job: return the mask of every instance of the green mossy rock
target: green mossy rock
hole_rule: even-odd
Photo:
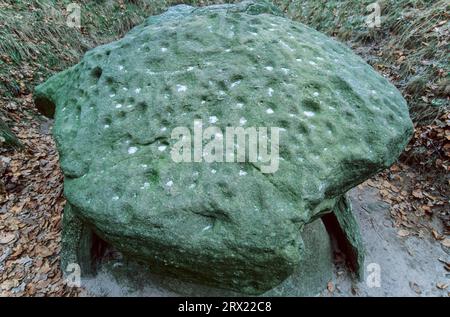
[[[305,252],[301,235],[304,225],[331,211],[345,192],[394,162],[408,141],[413,129],[406,103],[396,88],[343,45],[312,29],[283,17],[274,7],[262,2],[244,2],[239,4],[198,8],[182,5],[173,7],[162,15],[151,17],[131,31],[123,39],[88,51],[79,64],[55,76],[36,88],[36,104],[50,113],[55,106],[55,136],[65,177],[65,194],[74,214],[91,227],[99,236],[125,253],[148,262],[154,272],[198,283],[254,294],[262,293],[281,283],[297,269]],[[206,126],[211,117],[218,118],[214,125],[223,130],[227,126],[239,126],[245,118],[247,127],[280,127],[284,129],[280,136],[280,163],[278,171],[272,174],[261,174],[259,163],[175,163],[170,157],[170,149],[176,141],[171,139],[171,131],[176,127],[192,127],[194,119],[202,119]]]

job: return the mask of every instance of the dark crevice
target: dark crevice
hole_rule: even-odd
[[[332,241],[337,252],[342,252],[345,257],[345,261],[348,268],[360,278],[360,269],[358,259],[358,251],[350,242],[347,238],[347,236],[341,226],[334,212],[325,214],[320,218],[324,224],[326,229],[329,234]]]

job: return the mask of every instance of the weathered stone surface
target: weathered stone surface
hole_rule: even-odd
[[[302,235],[305,249],[299,264],[291,275],[279,285],[260,295],[265,297],[284,296],[284,297],[303,296],[314,296],[320,293],[326,286],[332,277],[332,250],[329,236],[321,220],[319,219],[311,223],[305,225]],[[165,276],[155,275],[148,267],[129,258],[123,258],[118,261],[113,261],[102,264],[101,271],[104,280],[105,274],[108,276],[107,280],[117,281],[120,286],[126,290],[123,295],[133,294],[136,291],[141,290],[151,285],[152,289],[159,290],[159,293],[151,291],[145,295],[154,296],[170,292],[170,295],[177,294],[182,296],[221,297],[241,297],[247,295],[235,291],[220,289],[187,282],[177,279]],[[140,292],[138,296],[143,295]]]
[[[79,64],[55,76],[36,88],[36,105],[55,105],[55,134],[65,179],[65,194],[76,215],[95,230],[98,235],[124,252],[148,262],[155,272],[199,283],[251,293],[262,293],[281,283],[298,267],[305,252],[300,232],[304,226],[330,211],[346,191],[393,163],[409,139],[412,127],[405,101],[396,89],[349,49],[318,32],[281,16],[274,8],[263,3],[244,2],[238,5],[215,6],[198,9],[187,6],[176,6],[160,16],[151,17],[120,40],[88,51]],[[280,166],[275,174],[262,174],[259,163],[176,163],[170,157],[171,131],[178,126],[192,127],[194,119],[202,119],[206,126],[212,117],[216,127],[239,126],[245,121],[245,126],[285,128],[280,137]]]

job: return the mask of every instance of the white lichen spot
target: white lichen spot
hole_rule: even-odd
[[[122,104],[117,104],[116,107],[117,109],[122,108]]]
[[[115,201],[119,200],[119,196],[114,196],[113,195],[112,200]]]
[[[243,176],[247,175],[247,172],[246,172],[242,170],[239,171],[239,176]]]
[[[319,93],[318,92],[314,92],[313,95],[313,96],[318,97],[319,95]]]
[[[288,44],[283,41],[280,41],[281,45],[286,48],[290,50],[290,51],[294,51],[293,50]]]
[[[309,64],[315,66],[313,65],[318,65],[313,61],[309,61]]]
[[[159,130],[162,132],[166,131],[168,129],[165,127],[163,127]]]
[[[201,104],[205,104],[206,102],[207,101],[203,100],[202,99]]]
[[[106,124],[105,126],[104,124],[104,129],[106,129],[110,127],[110,125]]]
[[[267,114],[272,114],[275,112],[270,108],[269,107],[266,111]]]
[[[187,71],[190,71],[194,70],[194,67],[191,66],[187,68]]]
[[[289,69],[285,68],[281,68],[281,69],[283,72],[283,73],[287,75],[289,73]]]
[[[298,58],[295,60],[298,62],[302,62],[302,59]]]
[[[180,92],[185,92],[187,89],[188,88],[184,85],[177,84],[176,87],[177,91]]]
[[[164,145],[162,145],[158,147],[158,150],[161,152],[166,151],[164,150],[168,147]]]
[[[189,187],[189,189],[191,189],[195,188],[195,184],[190,184]]]
[[[213,124],[217,122],[218,120],[219,119],[215,116],[210,116],[209,119],[209,123]]]
[[[312,117],[316,114],[313,112],[309,111],[305,111],[303,112],[306,117]]]
[[[239,85],[241,81],[239,80],[237,81],[232,83],[230,87],[233,88],[238,85]]]
[[[122,65],[120,65],[118,66],[119,70],[123,70],[124,68],[124,66]]]
[[[243,103],[237,103],[236,106],[236,108],[240,109],[243,108],[244,104],[243,106]]]
[[[210,225],[207,226],[202,229],[202,232],[208,230],[212,228],[212,226]]]
[[[146,189],[150,187],[150,183],[146,182],[145,182],[141,188],[142,189]]]
[[[247,120],[243,117],[241,117],[239,121],[241,126],[245,125],[247,122]]]
[[[172,187],[173,185],[173,180],[172,182],[171,180],[167,182],[166,185],[168,187]]]
[[[136,94],[139,94],[141,92],[141,88],[136,88],[135,91]]]
[[[211,172],[212,174],[216,174],[217,171],[214,169],[212,169]]]
[[[167,48],[165,47],[161,47],[161,52],[167,52]]]
[[[115,97],[115,94],[110,94],[109,97],[111,98]]]
[[[225,52],[229,52],[227,53],[231,52],[231,49],[226,49]]]
[[[128,154],[133,154],[137,152],[138,148],[136,147],[129,147],[128,150]]]
[[[128,88],[126,87],[121,88],[125,91],[128,91]]]
[[[295,117],[295,114],[290,113],[289,116],[290,117]]]
[[[273,71],[273,67],[271,66],[266,66],[265,69],[269,71]]]
[[[267,90],[269,96],[272,96],[274,91],[272,88],[268,88],[268,92]]]

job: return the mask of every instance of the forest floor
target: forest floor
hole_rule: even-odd
[[[59,168],[58,156],[51,133],[52,122],[37,114],[33,101],[32,88],[51,74],[73,64],[86,49],[121,36],[132,26],[142,21],[143,17],[159,11],[169,2],[163,0],[158,7],[144,7],[146,0],[130,2],[120,1],[109,12],[99,11],[108,9],[92,7],[93,16],[86,18],[89,23],[77,36],[79,43],[75,45],[66,38],[68,30],[61,30],[55,33],[41,31],[55,26],[51,20],[40,25],[43,9],[34,1],[24,4],[19,1],[0,1],[0,15],[5,27],[0,30],[0,118],[10,126],[12,131],[24,145],[24,149],[20,151],[4,147],[0,148],[0,216],[0,296],[76,296],[85,292],[81,289],[68,287],[63,279],[59,264],[59,256],[61,245],[61,218],[65,200],[63,196],[63,176]],[[409,286],[417,295],[449,295],[448,276],[442,275],[441,268],[450,275],[450,209],[449,205],[450,189],[450,113],[446,107],[439,106],[439,111],[433,111],[433,118],[424,121],[416,120],[414,136],[400,160],[389,169],[368,180],[364,185],[374,189],[380,201],[385,203],[395,236],[389,235],[389,242],[402,244],[410,239],[421,239],[428,241],[426,246],[439,252],[444,251],[447,256],[431,259],[432,263],[438,263],[439,269],[435,265],[425,268],[436,274],[431,291],[422,292],[420,282],[412,280]],[[391,61],[383,58],[391,48],[383,41],[372,40],[368,42],[346,41],[352,48],[401,90],[411,105],[419,99],[426,103],[448,101],[448,97],[440,95],[439,83],[424,83],[421,96],[409,96],[411,87],[402,85],[406,76],[402,72],[402,64],[411,59],[406,50],[396,52],[397,59]],[[13,17],[19,13],[32,16],[39,25],[25,29],[13,29]],[[330,295],[339,293],[339,280],[329,282],[328,291]],[[439,28],[449,22],[440,14],[435,26]],[[434,74],[447,74],[449,70],[438,65]],[[16,44],[29,40],[33,45],[18,49]],[[53,57],[44,61],[41,57],[48,51],[56,52]],[[103,35],[97,29],[102,28],[111,32]],[[114,22],[115,18],[124,21],[119,27]],[[94,18],[95,13],[105,16],[103,20]],[[421,62],[429,63],[431,58]],[[202,4],[208,1],[195,1]]]

